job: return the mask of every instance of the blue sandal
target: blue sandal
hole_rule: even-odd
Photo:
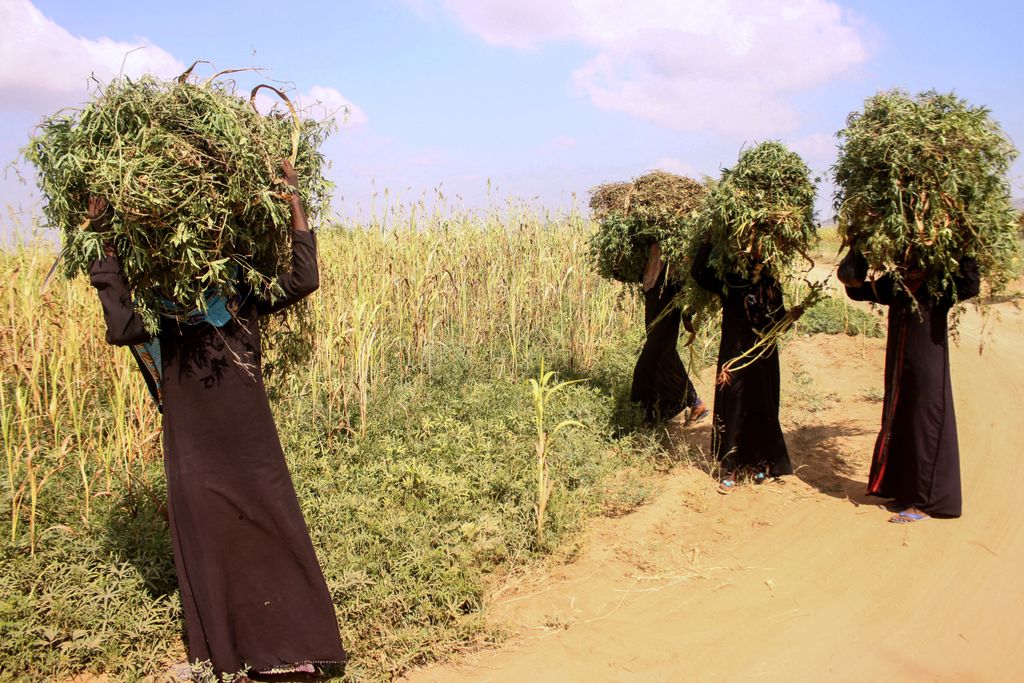
[[[930,516],[924,513],[918,512],[911,512],[907,510],[904,510],[893,516],[888,520],[890,523],[901,524],[907,524],[924,520],[929,518]]]
[[[718,487],[718,492],[722,494],[728,494],[732,492],[736,487],[736,483],[733,479],[729,478],[724,478],[720,480]]]

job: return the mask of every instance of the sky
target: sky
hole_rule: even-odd
[[[830,222],[832,189],[826,173],[835,159],[836,133],[869,96],[882,89],[954,91],[974,104],[986,105],[1011,139],[1024,147],[1024,3],[1008,0],[573,0],[247,0],[153,2],[149,0],[0,0],[0,162],[8,171],[0,177],[0,204],[23,216],[39,210],[40,199],[31,170],[15,160],[42,117],[88,101],[91,77],[104,82],[118,74],[175,77],[197,58],[213,62],[195,67],[201,77],[228,68],[263,67],[265,71],[236,74],[241,91],[261,82],[284,82],[313,114],[338,111],[340,127],[324,146],[337,187],[334,208],[341,216],[364,217],[389,205],[423,199],[434,206],[441,194],[450,207],[483,208],[517,198],[556,210],[587,204],[588,190],[598,183],[628,179],[657,168],[700,178],[732,165],[743,147],[777,138],[799,152],[821,178],[817,217]],[[1024,197],[1024,162],[1017,161],[1011,175],[1013,194]]]

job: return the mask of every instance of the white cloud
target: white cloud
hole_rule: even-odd
[[[368,117],[362,109],[348,100],[336,89],[324,86],[315,85],[305,92],[284,92],[299,110],[301,115],[320,120],[333,117],[340,128],[347,128],[359,126],[368,123]],[[276,107],[280,110],[284,105],[277,96],[267,89],[262,89],[256,94],[255,105],[258,111],[266,114]]]
[[[837,139],[834,135],[818,132],[798,137],[788,142],[788,146],[802,157],[812,168],[823,169],[833,165],[837,155]]]
[[[445,4],[471,33],[475,33],[491,44],[532,50],[548,40],[578,37],[576,29],[582,20],[578,1],[540,0],[443,0]]]
[[[567,135],[563,135],[557,137],[551,141],[551,146],[557,150],[564,150],[576,147],[577,141],[573,138]]]
[[[337,89],[318,85],[314,85],[306,93],[300,94],[299,99],[300,104],[309,111],[311,115],[321,119],[332,115],[340,127],[354,127],[368,123],[368,117],[362,109],[343,96]]]
[[[28,0],[0,0],[0,109],[18,110],[37,114],[79,104],[87,99],[91,76],[104,83],[122,73],[131,77],[149,73],[164,78],[174,78],[187,68],[169,53],[144,39],[121,43],[105,36],[95,40],[75,36],[45,16]],[[333,88],[316,85],[298,96],[299,106],[308,107],[311,115],[321,118],[333,116],[343,128],[367,123],[366,113]],[[262,91],[257,96],[257,104],[264,112],[273,106],[274,99]]]
[[[493,44],[531,50],[551,42],[571,42],[592,48],[594,55],[572,73],[573,89],[603,109],[621,111],[668,128],[687,131],[710,129],[730,134],[777,135],[797,128],[799,115],[787,96],[814,88],[844,75],[868,59],[868,47],[850,17],[832,0],[705,0],[699,3],[674,0],[564,0],[442,0],[466,29]]]
[[[671,157],[662,157],[656,161],[652,168],[688,177],[699,181],[705,174],[700,172],[692,165],[677,158]]]
[[[0,0],[0,108],[40,113],[64,106],[77,105],[86,99],[91,75],[105,82],[120,73],[133,76],[149,72],[168,79],[184,71],[184,65],[167,52],[143,39],[121,42],[105,37],[95,40],[75,36],[45,16],[28,0]]]

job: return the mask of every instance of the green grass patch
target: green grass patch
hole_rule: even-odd
[[[273,406],[284,449],[351,656],[347,680],[389,680],[411,667],[501,638],[484,620],[484,593],[504,574],[574,546],[576,534],[594,514],[623,514],[651,496],[653,472],[667,462],[659,431],[644,429],[627,395],[644,327],[637,299],[594,274],[587,262],[587,226],[571,220],[556,224],[515,214],[482,221],[423,219],[407,231],[354,227],[320,234],[322,288],[311,300],[315,342],[308,363],[272,378]],[[0,478],[0,680],[62,680],[86,671],[132,682],[184,658],[176,582],[167,530],[157,416],[127,352],[105,345],[96,295],[82,281],[56,281],[44,296],[37,289],[54,255],[42,245],[0,254],[0,275],[10,286],[0,292],[0,447],[9,465]],[[534,408],[527,379],[536,376],[542,359],[560,380],[588,379],[555,394],[547,408],[549,426],[570,419],[583,425],[562,430],[547,445],[553,489],[539,539],[534,511],[537,495]],[[39,492],[34,506],[25,494],[34,482]]]
[[[844,334],[850,336],[863,336],[875,338],[883,337],[885,332],[883,323],[879,315],[851,305],[845,297],[830,295],[823,298],[805,312],[795,325],[796,332],[804,334]]]

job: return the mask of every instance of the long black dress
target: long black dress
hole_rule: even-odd
[[[315,238],[307,231],[293,232],[293,269],[278,279],[285,293],[274,305],[250,295],[242,300],[232,320],[219,329],[209,324],[187,325],[165,320],[159,335],[163,374],[163,446],[168,495],[168,516],[191,663],[211,663],[216,673],[231,674],[247,668],[257,671],[290,670],[307,664],[341,664],[345,659],[334,609],[289,474],[264,387],[261,370],[259,316],[282,309],[318,289]],[[109,257],[93,263],[90,278],[102,302],[109,344],[126,345],[149,340],[139,316],[135,313],[117,258]]]
[[[675,306],[658,320],[678,292],[678,286],[671,281],[665,282],[667,268],[663,270],[655,285],[650,289],[644,292],[646,339],[634,370],[630,400],[640,403],[649,419],[670,419],[687,408],[691,408],[697,404],[698,396],[677,350],[677,343],[681,319],[681,310]]]
[[[951,304],[949,296],[933,297],[922,284],[911,294],[894,284],[892,276],[887,275],[857,287],[846,287],[847,294],[854,300],[873,302],[889,306],[885,372],[885,387],[881,429],[874,449],[868,487],[869,494],[892,499],[936,517],[960,517],[962,509],[958,441],[950,375],[947,319]],[[964,300],[977,295],[980,283],[976,262],[966,260],[962,265],[962,276],[955,281],[959,299]]]
[[[777,348],[773,345],[768,352],[748,366],[733,372],[727,382],[716,382],[712,436],[712,450],[725,472],[733,472],[744,467],[767,471],[772,476],[788,475],[793,472],[778,415],[780,402],[780,368]],[[719,279],[709,263],[711,244],[704,244],[695,257],[691,270],[694,280],[702,287],[720,296],[723,307],[722,329],[716,376],[720,375],[724,364],[753,347],[759,338],[758,333],[783,314],[781,289],[774,279],[764,274],[756,285],[738,278]]]

